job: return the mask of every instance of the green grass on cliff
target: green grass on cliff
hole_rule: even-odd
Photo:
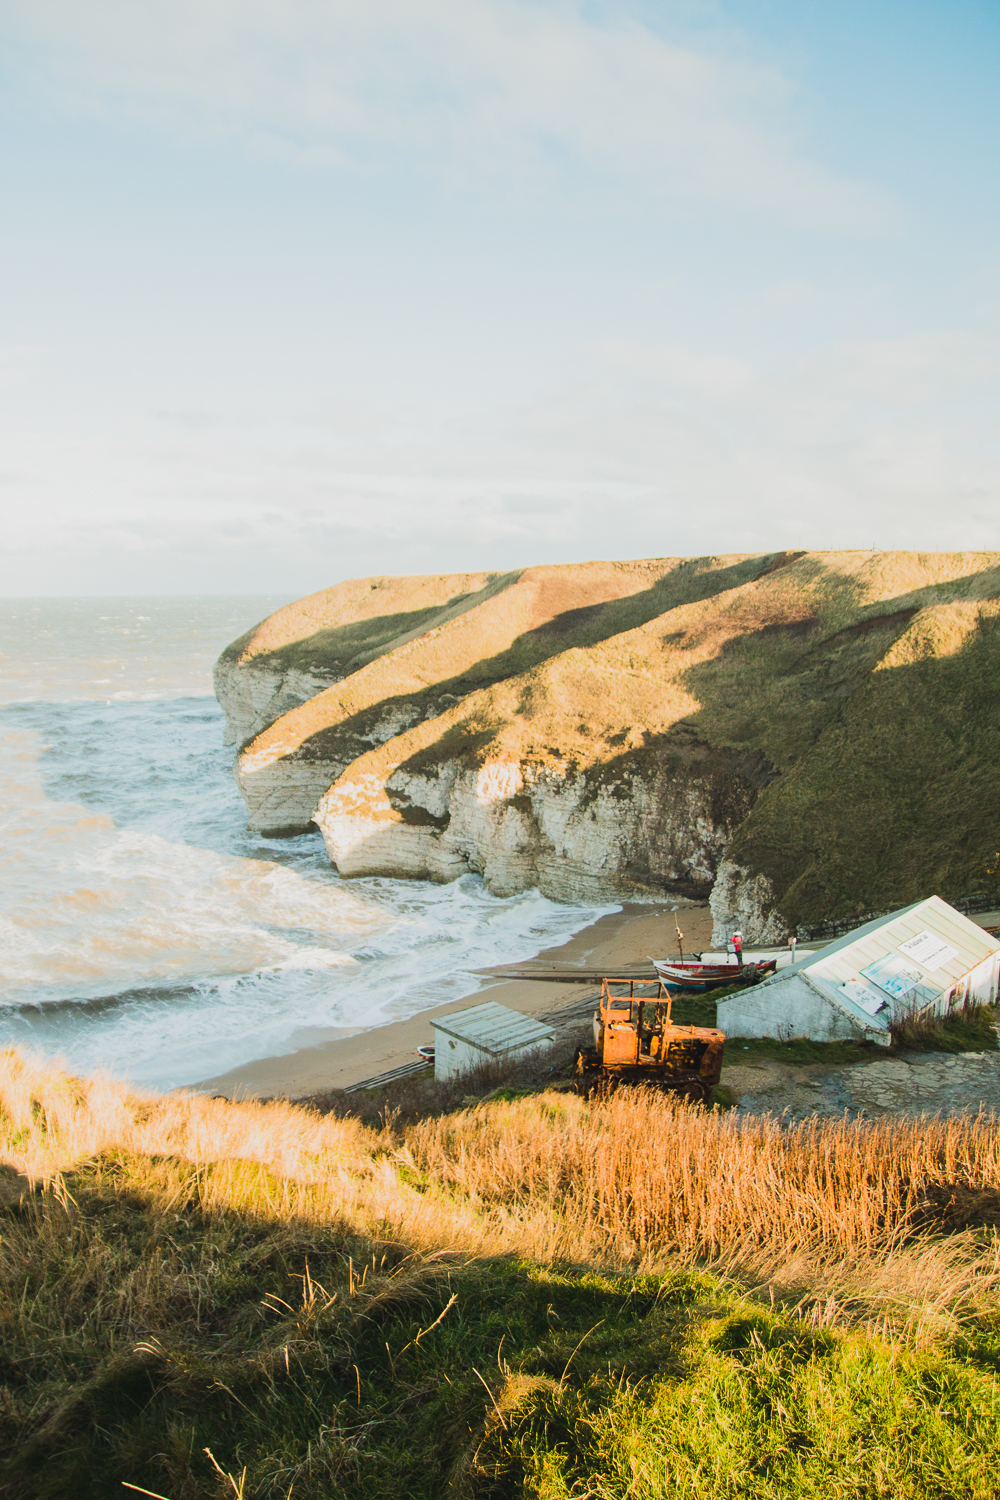
[[[518,574],[494,575],[482,589],[454,594],[445,600],[418,608],[377,615],[359,620],[349,620],[325,627],[263,653],[255,652],[255,663],[279,674],[291,670],[314,672],[337,677],[348,675],[380,657],[403,646],[416,636],[440,627],[478,604],[486,601],[517,580]]]
[[[789,1307],[749,1301],[737,1286],[709,1273],[617,1274],[516,1258],[408,1258],[402,1246],[362,1240],[332,1224],[323,1230],[202,1207],[188,1167],[176,1163],[174,1199],[143,1187],[143,1162],[110,1158],[70,1173],[61,1189],[4,1212],[1,1489],[12,1500],[106,1500],[138,1492],[178,1500],[217,1500],[234,1492],[248,1500],[440,1500],[444,1497],[633,1500],[717,1494],[756,1500],[994,1499],[997,1483],[996,1429],[1000,1416],[1000,1321],[992,1315],[970,1318],[961,1337],[918,1349],[831,1322],[816,1328]],[[161,1297],[152,1305],[143,1288],[156,1284]]]
[[[44,1199],[30,1210],[38,1241],[26,1263],[7,1272],[10,1311],[3,1372],[16,1395],[4,1411],[3,1493],[12,1500],[106,1500],[139,1492],[179,1500],[225,1496],[376,1500],[440,1500],[444,1497],[643,1500],[722,1494],[756,1500],[871,1500],[881,1496],[991,1500],[996,1496],[1000,1328],[983,1322],[951,1349],[908,1350],[856,1332],[811,1328],[789,1311],[748,1304],[735,1288],[710,1275],[611,1275],[510,1260],[409,1265],[397,1255],[326,1232],[277,1234],[233,1215],[203,1215],[188,1201],[170,1215],[105,1172],[72,1176],[73,1209]],[[165,1253],[175,1265],[175,1306],[119,1344],[87,1289],[87,1258],[132,1279]],[[52,1412],[40,1427],[18,1417],[28,1393]]]
[[[778,892],[790,927],[821,917],[846,918],[869,910],[900,907],[933,891],[948,897],[984,890],[996,882],[988,873],[1000,830],[1000,630],[996,616],[984,615],[956,651],[891,666],[872,674],[842,706],[822,737],[763,795],[734,839],[730,857],[766,875]]]
[[[441,763],[517,759],[539,771],[574,774],[580,812],[615,797],[632,798],[637,780],[650,791],[651,806],[703,805],[729,855],[752,876],[764,875],[786,927],[900,906],[934,891],[948,899],[984,888],[1000,844],[1000,558],[995,554],[788,554],[535,569],[479,581],[479,590],[439,598],[451,580],[389,579],[393,611],[375,615],[366,595],[339,594],[337,623],[323,625],[321,604],[310,604],[311,633],[293,609],[295,640],[273,643],[275,655],[352,671],[341,689],[288,714],[274,727],[281,754],[329,768],[331,782],[346,768],[372,778],[433,773]],[[627,876],[635,888],[702,896],[712,873],[698,863],[691,873],[654,819]],[[389,788],[400,821],[427,821],[420,807]],[[253,638],[266,643],[270,621]]]
[[[350,670],[396,641],[483,592],[500,587],[517,574],[480,573],[354,578],[289,604],[257,625],[226,647],[219,660],[230,665],[258,660],[270,670],[323,668],[333,663]]]

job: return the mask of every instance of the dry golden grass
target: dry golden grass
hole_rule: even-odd
[[[109,1080],[77,1080],[11,1051],[0,1067],[0,1493],[14,1500],[101,1500],[124,1491],[195,1500],[242,1493],[246,1500],[470,1496],[647,1500],[715,1491],[752,1500],[869,1500],[874,1493],[939,1500],[943,1473],[956,1500],[994,1500],[1000,1257],[990,1214],[1000,1208],[1000,1128],[995,1120],[783,1124],[707,1113],[639,1092],[590,1103],[554,1092],[381,1129],[283,1104],[237,1104],[195,1096],[145,1097]]]
[[[328,752],[339,743],[339,757],[351,762],[371,739],[374,724],[386,718],[401,727],[388,709],[399,701],[454,687],[470,672],[474,683],[510,675],[515,663],[503,660],[520,642],[535,637],[529,663],[552,654],[558,640],[538,637],[538,632],[563,615],[585,615],[600,606],[646,593],[677,565],[677,559],[656,559],[630,563],[600,563],[534,568],[501,575],[387,580],[394,594],[405,600],[407,586],[422,607],[429,596],[428,585],[445,586],[455,595],[435,612],[421,608],[399,618],[397,633],[383,643],[383,650],[360,653],[345,677],[267,725],[242,751],[240,764],[243,775],[301,749],[306,741],[323,732]],[[259,641],[276,640],[301,618],[296,604],[261,624],[239,664],[260,654]],[[311,649],[320,663],[333,658],[340,642],[327,631],[298,647],[298,656]],[[351,617],[347,603],[359,597],[356,583],[335,589],[342,632]],[[364,579],[360,607],[369,608],[372,595]],[[486,664],[495,658],[505,664],[489,669]],[[232,657],[233,646],[222,657]]]
[[[622,1091],[595,1109],[568,1095],[474,1109],[411,1126],[405,1137],[414,1160],[435,1182],[485,1204],[550,1204],[580,1233],[602,1236],[612,1254],[630,1259],[651,1249],[692,1257],[728,1257],[744,1246],[780,1246],[784,1255],[818,1247],[838,1256],[874,1250],[912,1220],[929,1184],[948,1182],[979,1189],[1000,1185],[1000,1133],[993,1119],[883,1120],[871,1123],[814,1119],[788,1128],[773,1119],[743,1119],[686,1108],[663,1095]]]
[[[321,633],[329,635],[338,629],[368,622],[405,622],[406,615],[417,616],[442,610],[453,597],[484,589],[495,575],[486,573],[401,577],[385,576],[351,579],[298,600],[275,612],[228,647],[223,657],[243,662],[295,646]]]
[[[431,1181],[477,1205],[511,1234],[518,1222],[533,1235],[532,1253],[660,1270],[670,1263],[711,1265],[784,1297],[799,1289],[815,1321],[854,1319],[923,1338],[955,1325],[955,1318],[996,1304],[1000,1286],[998,1242],[967,1232],[943,1238],[920,1228],[932,1219],[929,1193],[958,1188],[990,1196],[1000,1185],[1000,1129],[995,1119],[836,1121],[814,1119],[788,1128],[776,1119],[741,1119],[689,1109],[663,1096],[621,1092],[596,1110],[562,1096],[474,1110],[413,1126],[406,1134],[406,1150]],[[550,1238],[540,1242],[547,1218]]]
[[[624,1091],[597,1105],[558,1093],[476,1107],[399,1129],[376,1130],[283,1103],[239,1104],[197,1096],[141,1096],[107,1080],[77,1080],[13,1051],[0,1057],[0,1158],[30,1182],[62,1191],[62,1174],[86,1162],[167,1207],[180,1202],[295,1227],[336,1224],[359,1236],[394,1242],[422,1255],[444,1250],[472,1257],[512,1253],[540,1260],[656,1272],[672,1266],[710,1266],[781,1298],[797,1295],[814,1322],[856,1320],[925,1340],[1000,1302],[1000,1257],[996,1235],[966,1228],[947,1234],[948,1193],[995,1196],[1000,1186],[1000,1126],[992,1116],[949,1120],[811,1121],[796,1125],[693,1110],[662,1096]]]

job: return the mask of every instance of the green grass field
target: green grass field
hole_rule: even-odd
[[[777,1124],[688,1109],[637,1092],[599,1104],[545,1093],[377,1130],[277,1104],[264,1107],[193,1098],[143,1099],[107,1083],[69,1079],[9,1054],[0,1063],[0,1206],[0,1493],[14,1500],[99,1500],[139,1493],[170,1500],[301,1499],[661,1500],[665,1495],[878,1500],[993,1500],[1000,1484],[996,1436],[1000,1404],[1000,1128],[995,1121]]]
[[[18,1224],[36,1240],[16,1285],[3,1288],[19,1310],[6,1331],[3,1493],[43,1500],[92,1500],[145,1491],[177,1500],[232,1494],[324,1500],[440,1500],[444,1496],[662,1500],[663,1496],[816,1497],[994,1497],[998,1486],[1000,1323],[995,1316],[970,1320],[957,1337],[923,1350],[795,1315],[794,1307],[762,1305],[726,1279],[703,1273],[616,1275],[511,1258],[407,1260],[399,1246],[366,1243],[338,1231],[266,1226],[240,1214],[203,1212],[177,1172],[178,1197],[170,1209],[135,1190],[121,1166],[104,1163],[66,1179],[72,1201],[40,1200]],[[124,1328],[111,1323],[109,1285],[142,1284],[153,1269],[171,1292]],[[28,1393],[45,1420],[25,1423],[20,1411]]]

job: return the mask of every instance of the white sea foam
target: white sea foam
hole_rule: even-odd
[[[195,1081],[256,1058],[280,1053],[329,1028],[374,1026],[476,991],[475,969],[530,955],[577,932],[604,909],[559,906],[532,892],[508,899],[492,898],[474,876],[446,886],[378,879],[342,883],[330,866],[318,835],[277,842],[249,834],[221,740],[221,713],[206,692],[211,664],[220,647],[274,607],[275,601],[11,601],[1,609],[0,714],[0,1041],[31,1046],[85,1072],[100,1068],[148,1085],[167,1087]]]

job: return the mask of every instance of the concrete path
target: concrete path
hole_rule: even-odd
[[[739,1099],[739,1113],[788,1115],[796,1120],[815,1114],[827,1117],[862,1114],[871,1118],[887,1115],[956,1114],[975,1113],[980,1109],[1000,1111],[1000,1051],[977,1053],[913,1053],[866,1063],[836,1067],[821,1065],[798,1066],[761,1061],[724,1067],[721,1081],[733,1089]]]

